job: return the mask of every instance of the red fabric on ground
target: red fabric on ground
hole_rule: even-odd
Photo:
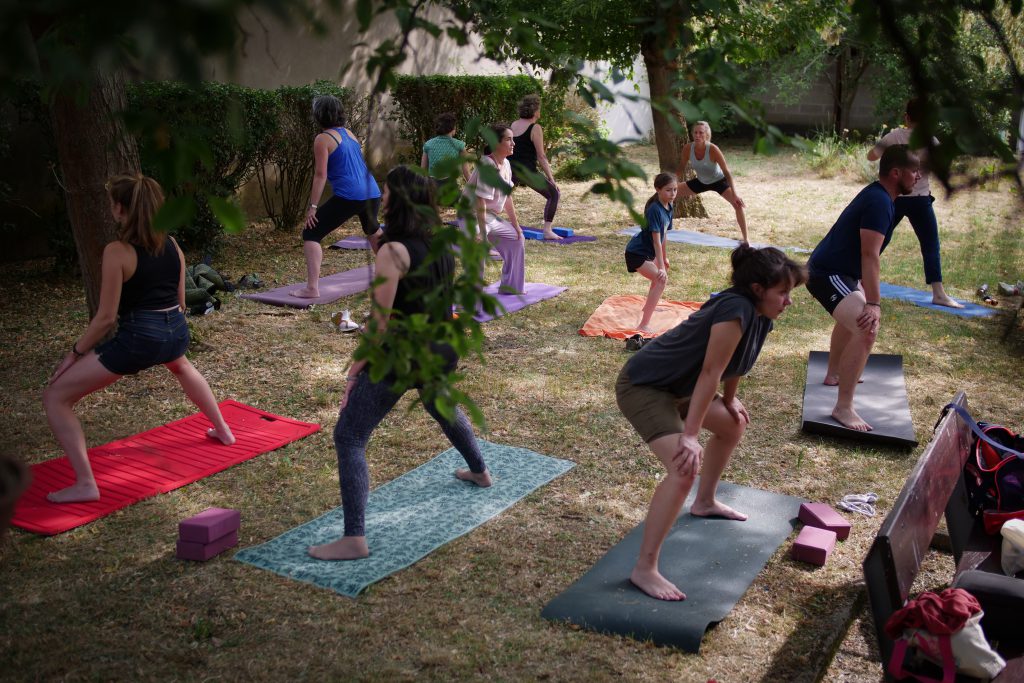
[[[579,331],[581,336],[604,336],[616,339],[625,339],[637,333],[636,326],[639,322],[646,296],[636,295],[618,295],[607,298],[594,312]],[[645,334],[649,338],[657,336],[671,329],[682,322],[703,305],[703,303],[663,300],[658,303],[649,326],[654,330],[653,334]]]
[[[899,638],[905,629],[923,629],[934,635],[950,635],[959,631],[970,617],[982,609],[974,596],[962,589],[947,588],[940,593],[926,592],[909,601],[906,606],[892,614],[885,626],[885,632],[892,639]]]
[[[30,486],[16,504],[12,524],[28,531],[50,535],[77,527],[146,498],[175,489],[316,432],[321,425],[286,418],[231,400],[220,402],[221,412],[236,438],[236,444],[227,447],[205,434],[212,425],[203,414],[195,414],[134,436],[89,449],[89,457],[100,492],[100,500],[86,503],[56,504],[45,499],[48,493],[74,484],[75,476],[66,456],[30,466],[33,478]]]

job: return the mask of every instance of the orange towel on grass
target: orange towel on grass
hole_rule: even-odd
[[[625,339],[637,333],[636,326],[639,322],[646,296],[636,295],[618,295],[607,298],[594,312],[579,331],[581,336],[604,336],[615,339]],[[675,327],[701,307],[703,303],[660,300],[649,325],[655,332],[645,336],[652,337],[657,336]]]

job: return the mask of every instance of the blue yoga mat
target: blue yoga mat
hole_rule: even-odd
[[[293,579],[308,582],[353,598],[371,584],[414,563],[444,544],[463,535],[496,516],[530,493],[574,467],[575,463],[538,454],[527,449],[495,444],[479,440],[480,449],[494,480],[492,487],[484,489],[454,478],[454,469],[465,468],[465,461],[453,447],[426,463],[370,492],[366,513],[366,526],[370,557],[354,561],[324,561],[308,557],[306,547],[332,541],[343,534],[343,511],[339,507],[268,542],[239,551],[233,558]]]
[[[932,293],[882,282],[880,286],[880,293],[882,297],[904,301],[923,307],[958,316],[970,318],[979,317],[988,317],[996,314],[995,309],[957,299],[953,299],[964,305],[963,309],[958,309],[932,304]]]
[[[702,246],[732,249],[739,245],[739,241],[734,239],[682,229],[671,229],[666,234],[666,238],[670,241]],[[640,232],[640,228],[635,226],[619,231],[619,234],[632,236]],[[799,253],[809,253],[811,250],[792,246],[778,247],[778,248]],[[772,245],[757,243],[752,243],[752,246],[759,248]]]

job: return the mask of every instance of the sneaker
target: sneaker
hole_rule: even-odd
[[[646,344],[648,340],[640,334],[638,333],[633,335],[625,340],[626,349],[629,351],[638,351]]]

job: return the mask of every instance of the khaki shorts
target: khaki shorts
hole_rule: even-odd
[[[632,384],[624,367],[618,376],[615,387],[617,403],[623,414],[647,444],[660,437],[684,432],[684,421],[689,407],[690,397],[678,398],[666,390],[650,386]]]

